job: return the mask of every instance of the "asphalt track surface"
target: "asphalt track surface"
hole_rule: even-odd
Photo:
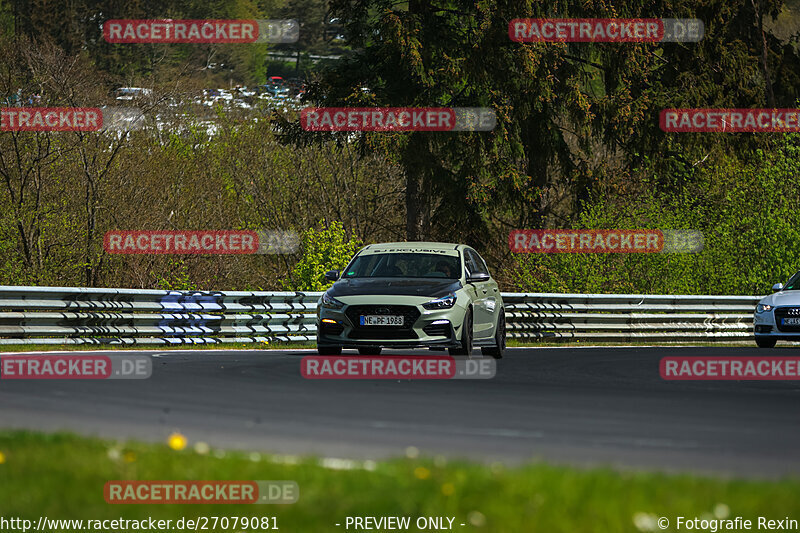
[[[499,362],[494,380],[382,381],[305,380],[300,374],[300,359],[315,352],[308,350],[284,351],[161,351],[135,352],[155,354],[152,378],[144,380],[58,381],[53,380],[19,381],[0,380],[0,427],[53,431],[68,430],[82,434],[163,442],[168,433],[179,430],[193,442],[202,441],[214,446],[279,453],[362,459],[404,455],[411,445],[424,454],[515,464],[533,459],[576,465],[606,465],[624,469],[639,468],[751,477],[777,477],[800,474],[800,381],[682,382],[661,380],[658,367],[661,356],[730,356],[798,355],[797,348],[775,349],[704,347],[666,348],[603,348],[513,348]],[[124,352],[95,352],[116,356]]]

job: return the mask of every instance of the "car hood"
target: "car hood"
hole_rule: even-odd
[[[782,291],[769,295],[762,299],[760,303],[772,305],[777,307],[780,306],[800,306],[800,290],[790,290],[786,291]]]
[[[335,298],[356,295],[404,295],[437,298],[445,296],[462,288],[460,280],[442,279],[413,279],[391,278],[346,278],[336,282],[328,291],[329,295]]]

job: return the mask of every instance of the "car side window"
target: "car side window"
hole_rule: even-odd
[[[478,274],[483,273],[488,274],[488,270],[487,270],[483,261],[477,253],[472,250],[466,250],[466,256],[469,262],[469,267],[470,273],[474,274]]]
[[[465,275],[468,277],[474,273],[476,268],[474,264],[473,260],[468,250],[464,250],[463,254],[464,256]]]
[[[488,268],[485,261],[484,260],[477,252],[474,252],[476,259],[480,269],[480,272],[490,275]]]
[[[798,272],[791,276],[790,278],[786,283],[784,289],[793,289],[797,284],[798,286],[798,281],[800,281],[800,272]]]

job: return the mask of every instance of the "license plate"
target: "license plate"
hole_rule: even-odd
[[[404,323],[404,316],[400,315],[362,315],[360,318],[360,325],[365,326],[402,326]]]
[[[789,317],[791,318],[786,318],[782,319],[782,325],[800,325],[800,317]]]

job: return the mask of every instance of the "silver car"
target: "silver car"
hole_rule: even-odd
[[[800,340],[800,272],[796,272],[785,284],[778,283],[773,286],[773,294],[765,297],[757,304],[754,317],[754,332],[756,343],[761,348],[773,348],[778,340]]]
[[[383,347],[406,348],[424,347],[448,349],[451,355],[470,355],[474,347],[480,347],[484,354],[500,358],[505,347],[505,326],[503,301],[497,284],[490,274],[484,261],[474,249],[464,245],[430,242],[401,242],[370,245],[359,251],[342,272],[330,271],[326,277],[337,282],[321,296],[317,309],[317,345],[320,355],[340,354],[343,348],[354,348],[363,354],[378,354]]]

